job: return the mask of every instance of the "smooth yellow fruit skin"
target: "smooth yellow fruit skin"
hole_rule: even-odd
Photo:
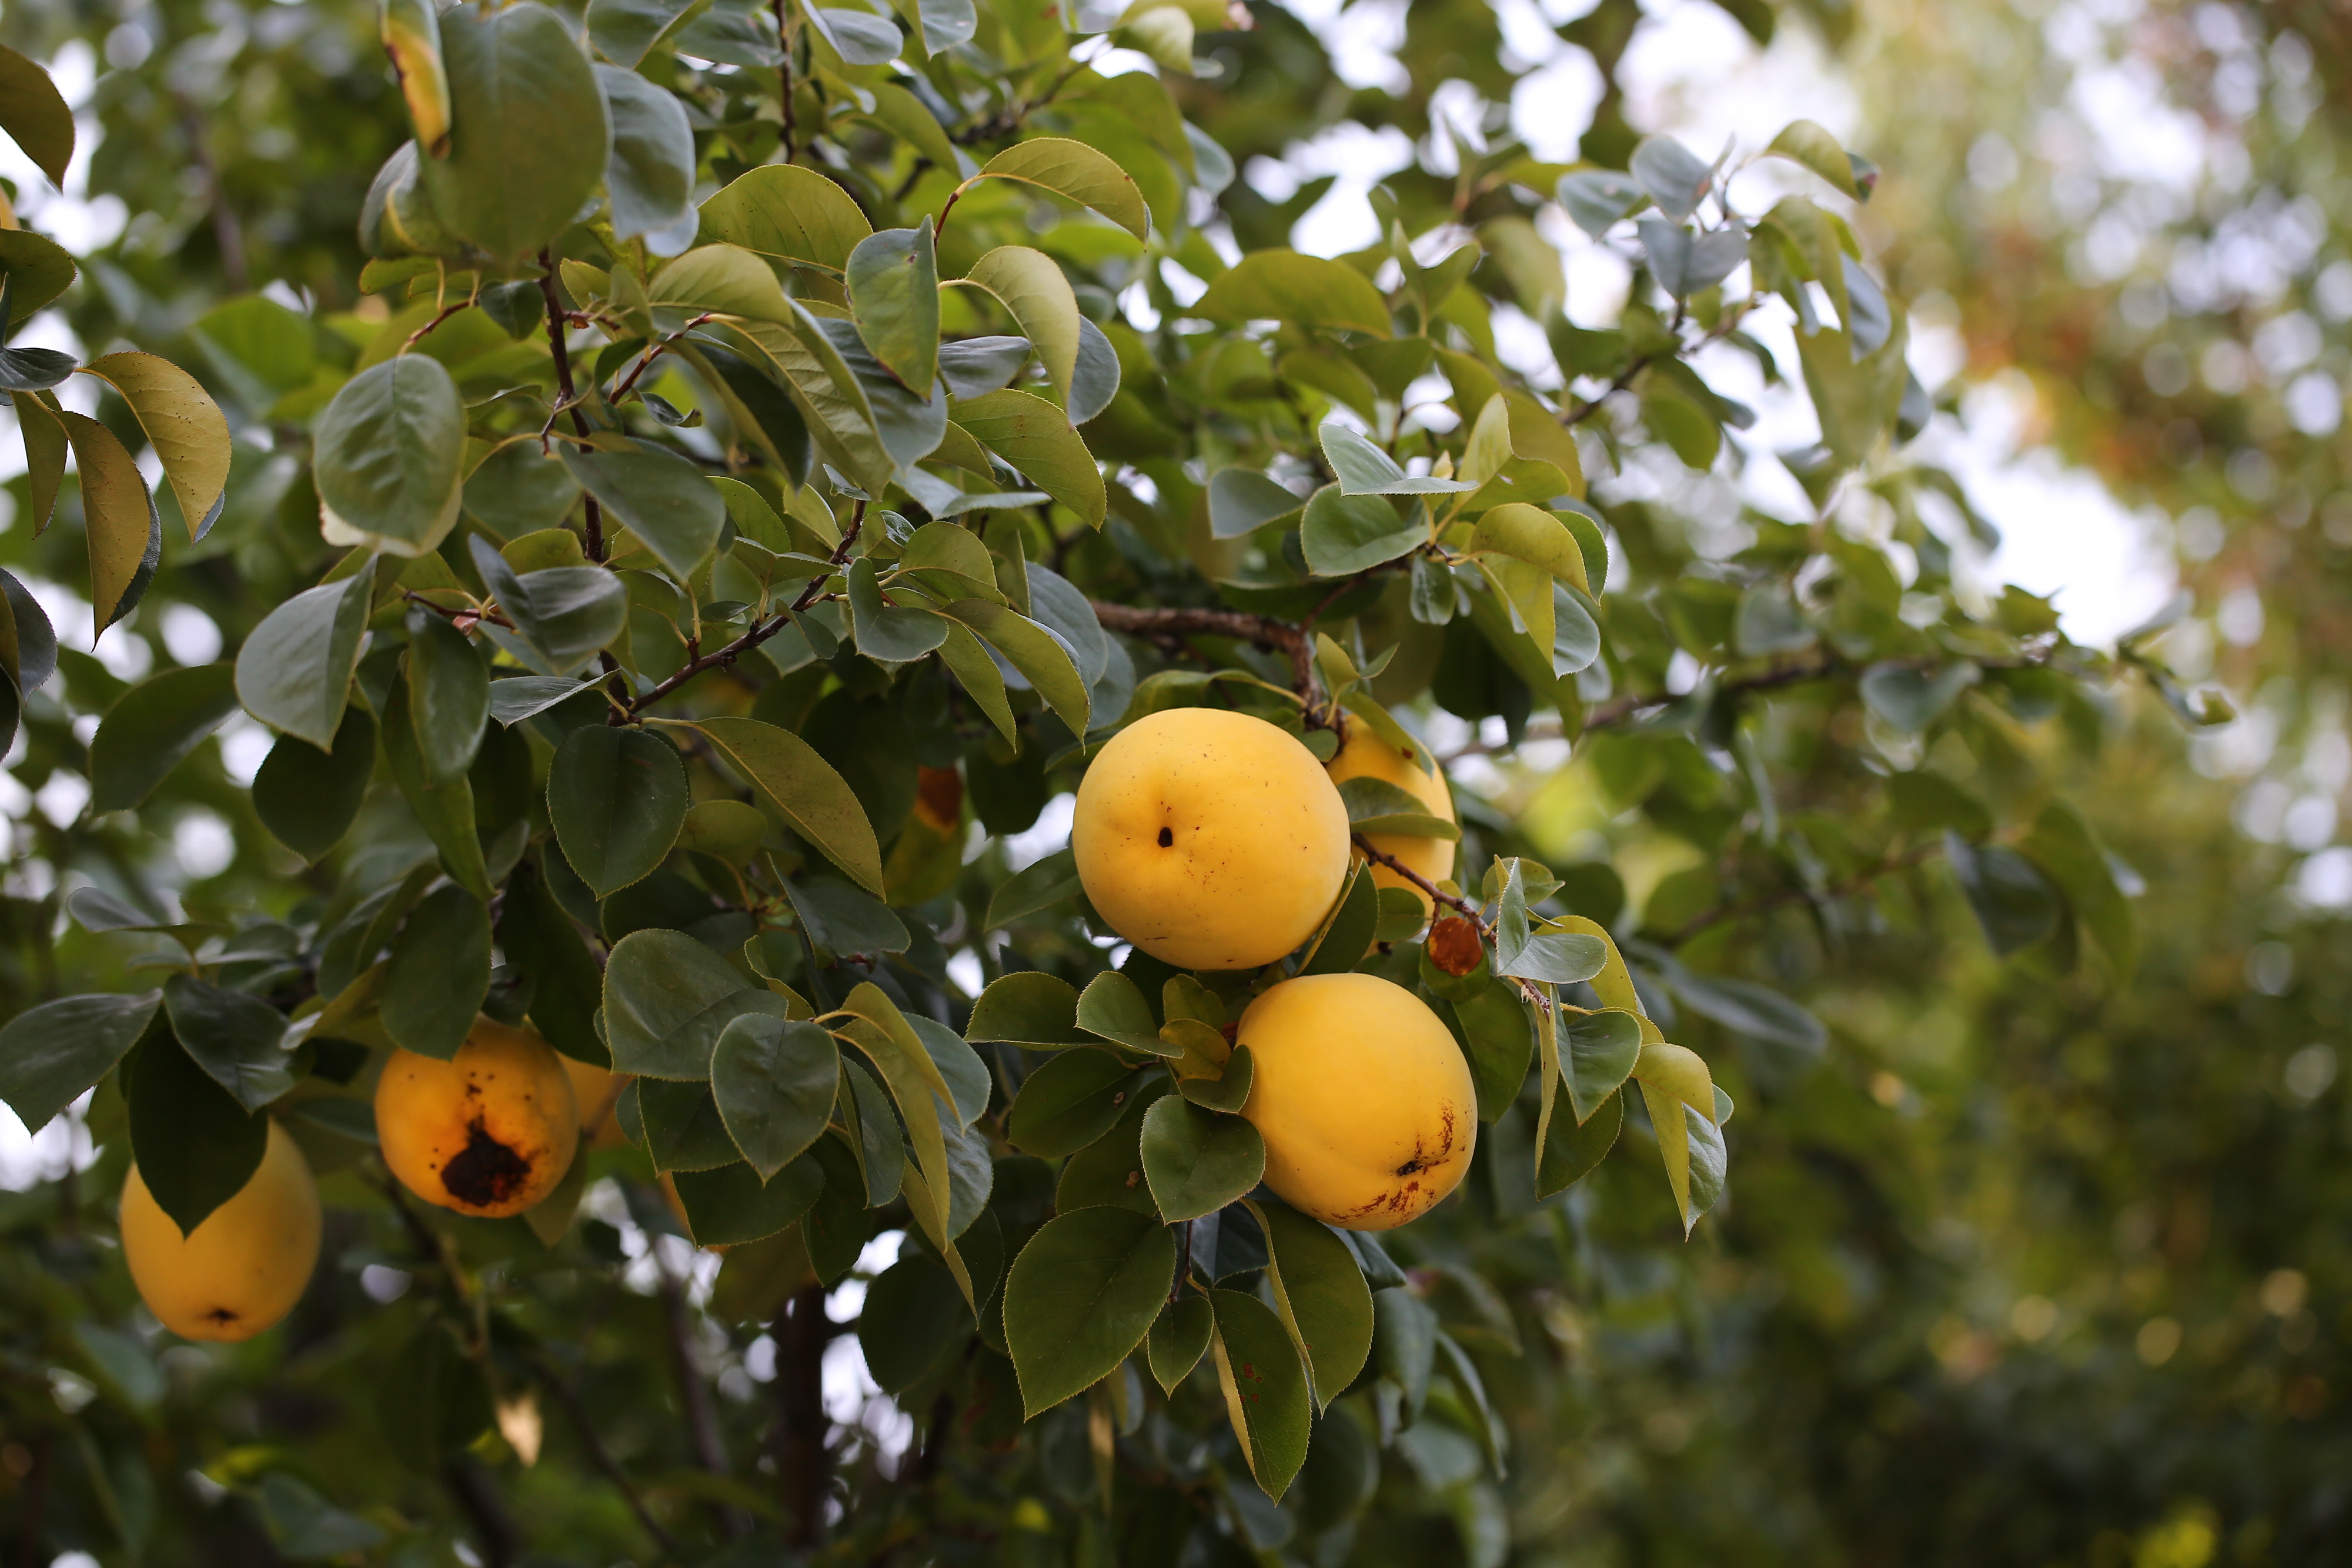
[[[561,1181],[576,1152],[581,1126],[577,1103],[562,1059],[538,1036],[478,1017],[465,1043],[448,1062],[401,1050],[385,1064],[373,1103],[382,1155],[395,1176],[417,1197],[469,1216],[494,1218],[516,1215],[541,1201]]]
[[[1429,814],[1459,824],[1456,810],[1443,773],[1425,775],[1410,753],[1400,751],[1359,720],[1348,725],[1345,743],[1326,769],[1336,786],[1360,777],[1370,777],[1402,788],[1420,800]],[[1453,876],[1458,845],[1452,840],[1401,834],[1372,834],[1366,841],[1435,884]],[[1433,905],[1429,895],[1393,870],[1374,862],[1371,872],[1376,887],[1397,887],[1414,893],[1427,914]]]
[[[159,1207],[134,1165],[125,1181],[119,1227],[125,1258],[140,1296],[169,1330],[191,1341],[241,1342],[261,1333],[282,1319],[304,1293],[320,1253],[321,1211],[316,1182],[294,1139],[271,1119],[263,1160],[245,1186],[184,1237],[177,1224]]]
[[[631,1075],[614,1073],[609,1070],[559,1053],[559,1060],[572,1085],[579,1114],[582,1145],[591,1149],[619,1147],[626,1143],[614,1113],[618,1100]]]
[[[1126,941],[1179,968],[1211,970],[1254,968],[1286,956],[1314,933],[1341,891],[1350,852],[1346,810],[1329,777],[1297,739],[1265,720],[1223,710],[1192,707],[1163,710],[1121,730],[1090,764],[1077,793],[1071,842],[1082,884],[1096,910]]]
[[[1243,1113],[1258,1128],[1266,1147],[1265,1182],[1291,1206],[1331,1226],[1356,1230],[1389,1230],[1416,1218],[1451,1193],[1469,1169],[1476,1137],[1475,1091],[1467,1062],[1445,1024],[1412,993],[1378,976],[1347,973],[1301,977],[1276,985],[1255,1000],[1241,1018],[1235,1040],[1251,1051],[1254,1081]]]

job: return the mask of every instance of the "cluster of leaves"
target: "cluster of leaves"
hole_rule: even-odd
[[[1245,1063],[1221,1031],[1250,990],[1290,972],[1369,968],[1421,991],[1464,1040],[1487,1128],[1466,1226],[1500,1225],[1584,1181],[1627,1128],[1656,1143],[1685,1231],[1722,1197],[1731,1099],[1685,1030],[1817,1052],[1822,1026],[1776,990],[1708,968],[1763,916],[1800,911],[1831,940],[1867,918],[1873,887],[1944,852],[1997,948],[2075,934],[2126,968],[2132,928],[2106,858],[2010,738],[2112,674],[2022,593],[1972,613],[1927,514],[1942,506],[1983,533],[1954,482],[1899,453],[1927,411],[1903,367],[1904,319],[1835,211],[1798,194],[1751,219],[1724,193],[1732,168],[1653,139],[1615,170],[1468,152],[1451,187],[1379,192],[1380,244],[1334,259],[1266,244],[1224,149],[1179,111],[1196,42],[1235,18],[1171,5],[1094,18],[943,2],[876,12],[600,2],[584,13],[392,5],[383,25],[415,136],[378,173],[360,217],[370,309],[311,319],[251,297],[202,313],[186,334],[232,408],[308,438],[271,510],[343,552],[251,627],[232,664],[172,671],[115,696],[89,746],[94,810],[140,810],[239,706],[278,735],[248,798],[284,881],[257,906],[184,918],[135,880],[69,901],[84,930],[162,935],[163,989],[49,1001],[0,1030],[0,1092],[34,1125],[97,1083],[88,1124],[193,1226],[254,1168],[262,1113],[282,1115],[374,1240],[436,1281],[400,1318],[405,1458],[433,1475],[535,1387],[566,1398],[557,1269],[619,1270],[610,1225],[575,1212],[594,1176],[640,1198],[665,1176],[693,1241],[730,1247],[712,1313],[821,1354],[823,1299],[878,1233],[908,1230],[908,1252],[869,1285],[856,1334],[875,1379],[909,1412],[942,1411],[919,1461],[1003,1503],[992,1529],[1213,1552],[1351,1536],[1386,1449],[1445,1477],[1474,1538],[1509,1441],[1473,1354],[1517,1344],[1509,1315],[1439,1244],[1343,1236],[1262,1197]],[[1699,853],[1630,914],[1611,866],[1543,863],[1519,827],[1464,792],[1460,882],[1384,896],[1358,875],[1307,951],[1265,975],[1181,975],[1115,948],[1059,854],[1013,871],[994,840],[1023,831],[1122,723],[1184,703],[1256,712],[1326,758],[1359,725],[1423,760],[1430,712],[1579,741],[1598,787]],[[632,1075],[614,1114],[629,1146],[584,1156],[557,1197],[511,1226],[421,1218],[369,1184],[364,1085],[390,1047],[449,1055],[477,1012],[530,1022],[563,1052]],[[1667,506],[1588,494],[1584,472],[1655,447],[1696,474],[1740,460],[1747,411],[1693,368],[1717,343],[1781,372],[1751,323],[1785,310],[1823,440],[1784,458],[1823,514],[1809,523],[1748,516],[1746,549],[1698,559]],[[1553,200],[1640,268],[1618,329],[1576,329],[1533,215]],[[195,526],[219,513],[226,449],[179,433],[155,372],[110,375]],[[75,446],[100,630],[137,601],[110,587],[131,493]],[[303,1503],[284,1467],[220,1467],[278,1533],[393,1529]],[[1857,200],[1875,172],[1801,121],[1771,151]],[[665,1552],[688,1520],[728,1535],[767,1500],[706,1477],[707,1513],[636,1511]],[[1922,762],[1948,738],[2014,758],[1992,804]],[[1530,380],[1496,351],[1499,309],[1547,323],[1559,373]],[[1348,795],[1359,833],[1454,832],[1379,788]],[[822,1446],[781,1468],[794,1536],[824,1529]],[[1855,494],[1884,503],[1917,571],[1829,520]],[[1106,34],[1162,69],[1103,76],[1076,55]],[[889,1538],[881,1508],[852,1511],[848,1543]],[[1012,1510],[1034,1478],[1062,1507]]]

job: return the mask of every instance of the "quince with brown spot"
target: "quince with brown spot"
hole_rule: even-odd
[[[429,1203],[473,1217],[501,1218],[521,1213],[545,1198],[562,1180],[578,1149],[580,1112],[563,1059],[534,1033],[478,1018],[464,1043],[448,1061],[401,1050],[388,1061],[377,1084],[374,1104],[381,1150],[388,1166],[407,1189]]]
[[[165,1327],[189,1340],[234,1343],[253,1338],[281,1320],[302,1295],[316,1267],[320,1247],[321,1208],[315,1179],[294,1139],[271,1119],[262,1162],[243,1187],[184,1235],[153,1197],[134,1164],[125,1180],[119,1230],[126,1261],[142,1299]]]
[[[1238,1022],[1236,1043],[1250,1050],[1254,1075],[1243,1114],[1256,1126],[1265,1145],[1265,1184],[1292,1207],[1333,1227],[1381,1231],[1409,1223],[1449,1196],[1470,1168],[1477,1131],[1475,1085],[1464,1053],[1442,1020],[1412,993],[1376,975],[1342,973],[1300,977],[1275,985],[1252,1002]]]

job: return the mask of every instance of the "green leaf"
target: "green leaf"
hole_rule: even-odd
[[[910,1014],[906,1019],[946,1084],[958,1124],[968,1129],[986,1112],[992,1095],[994,1080],[987,1065],[964,1040],[945,1025],[919,1014]]]
[[[134,460],[111,432],[97,421],[62,410],[55,417],[63,425],[76,462],[84,516],[94,617],[93,640],[136,607],[161,560],[161,517]]]
[[[132,1156],[152,1197],[185,1235],[243,1187],[258,1168],[267,1147],[269,1117],[249,1112],[188,1054],[167,1030],[151,1034],[128,1062],[128,1116]]]
[[[1547,1132],[1538,1165],[1536,1192],[1538,1199],[1548,1198],[1567,1188],[1596,1167],[1616,1142],[1623,1119],[1624,1094],[1614,1090],[1580,1121],[1554,1117]]]
[[[567,674],[620,636],[627,626],[627,593],[618,577],[601,566],[555,567],[517,575],[488,539],[477,536],[467,541],[472,559],[500,610],[514,623],[520,637],[500,638],[496,628],[485,624],[485,632],[510,653],[520,645],[536,655],[546,676]]]
[[[1556,187],[1556,196],[1577,225],[1596,240],[1602,239],[1613,225],[1650,201],[1645,192],[1629,177],[1610,170],[1577,170],[1560,177]]]
[[[619,1105],[624,1110],[633,1103],[636,1105],[635,1120],[642,1132],[641,1141],[657,1172],[702,1172],[742,1164],[707,1082],[637,1078],[626,1087]],[[618,1118],[625,1129],[630,1124],[626,1114]]]
[[[347,706],[329,751],[290,732],[278,737],[254,777],[250,790],[256,812],[265,828],[283,844],[315,863],[342,841],[361,810],[373,772],[376,748],[376,721],[362,706]]]
[[[1519,860],[1511,859],[1498,902],[1495,945],[1495,967],[1497,973],[1558,984],[1570,984],[1591,979],[1602,971],[1610,957],[1606,945],[1594,936],[1564,929],[1533,930],[1527,908],[1527,898]],[[1544,921],[1547,928],[1560,924]]]
[[[1264,1234],[1269,1260],[1267,1277],[1280,1320],[1309,1372],[1318,1410],[1323,1410],[1355,1381],[1369,1359],[1374,1333],[1374,1306],[1369,1286],[1353,1249],[1335,1231],[1273,1199],[1247,1202]]]
[[[30,1134],[35,1134],[115,1066],[148,1030],[163,1000],[160,990],[134,994],[74,996],[39,1004],[23,1011],[0,1029],[0,1094]]]
[[[820,1137],[832,1115],[842,1072],[840,1054],[829,1032],[817,1024],[747,1014],[733,1019],[718,1035],[711,1061],[711,1089],[730,1136],[764,1183],[799,1156]]]
[[[1206,489],[1212,536],[1220,539],[1244,538],[1266,524],[1298,514],[1305,505],[1292,491],[1262,473],[1245,468],[1224,468],[1213,475]]]
[[[941,612],[967,625],[999,653],[1045,699],[1073,735],[1086,735],[1092,719],[1090,683],[1080,671],[1069,643],[1011,607],[975,598],[957,601],[941,607]]]
[[[1171,1396],[1207,1353],[1215,1324],[1213,1310],[1206,1295],[1188,1294],[1162,1305],[1147,1338],[1147,1360],[1153,1377],[1164,1393]]]
[[[1078,894],[1081,886],[1073,853],[1066,849],[1044,858],[1007,879],[992,894],[982,923],[982,930],[993,930],[1056,905]]]
[[[823,1169],[814,1156],[797,1157],[766,1180],[751,1165],[739,1161],[701,1170],[677,1170],[672,1178],[695,1242],[705,1247],[736,1246],[761,1240],[801,1220],[817,1202],[825,1186]]]
[[[1354,330],[1382,339],[1391,335],[1389,311],[1377,287],[1360,272],[1343,262],[1305,256],[1287,249],[1272,248],[1252,252],[1216,279],[1185,314],[1234,326],[1254,320],[1274,320],[1302,328]]]
[[[580,487],[559,457],[541,454],[536,443],[527,440],[501,448],[488,455],[466,476],[462,496],[463,510],[504,541],[560,526],[579,498]]]
[[[335,745],[364,634],[376,564],[370,559],[354,575],[310,589],[273,609],[247,637],[236,660],[236,685],[240,701],[252,716],[324,751]]]
[[[436,214],[450,229],[505,263],[520,262],[563,233],[605,174],[613,133],[596,74],[562,16],[533,0],[490,14],[452,9],[438,17],[453,118],[449,157],[420,161],[420,183]]]
[[[634,69],[658,40],[670,34],[693,7],[693,0],[590,0],[586,16],[589,37],[595,48],[608,59],[625,68]]]
[[[955,403],[953,420],[982,445],[1017,470],[1034,486],[1067,507],[1090,528],[1101,528],[1106,515],[1107,495],[1098,466],[1064,410],[1032,393],[1009,388]]]
[[[1816,1055],[1827,1047],[1827,1034],[1820,1020],[1804,1009],[1769,988],[1731,977],[1696,975],[1676,968],[1672,980],[1676,997],[1693,1012],[1755,1040],[1785,1046]]]
[[[886,905],[838,879],[821,877],[788,880],[783,885],[795,916],[819,952],[829,956],[852,958],[907,951],[912,941],[903,921]]]
[[[37,536],[52,519],[70,447],[59,413],[36,393],[9,400],[17,415],[20,436],[24,444],[33,532]]]
[[[1946,855],[1993,952],[2004,957],[2046,936],[2056,927],[2059,908],[2057,896],[2050,883],[2032,862],[2015,851],[2000,844],[1971,845],[1955,834],[1946,834]]]
[[[2128,979],[2136,966],[2137,936],[2132,911],[2104,852],[2084,817],[2066,802],[2053,800],[2042,811],[2020,848],[2063,893],[2118,983]]]
[[[700,240],[736,246],[766,256],[842,274],[856,246],[872,232],[870,222],[841,185],[814,170],[798,164],[769,164],[750,170],[700,205]]]
[[[1084,319],[1067,277],[1055,259],[1029,246],[1007,246],[991,250],[969,269],[964,281],[988,290],[1004,306],[1033,346],[1047,374],[1048,382],[1067,406],[1078,362]]]
[[[314,434],[314,476],[322,509],[322,531],[331,544],[369,546],[407,558],[434,550],[457,521],[462,497],[467,412],[448,370],[425,354],[406,354],[373,365],[344,383],[320,418]]]
[[[1828,131],[1811,120],[1799,119],[1786,125],[1767,148],[1766,154],[1781,156],[1811,171],[1849,198],[1865,199],[1855,182],[1853,163],[1843,147]]]
[[[1105,154],[1080,142],[1061,138],[1041,137],[1019,143],[997,154],[982,169],[982,176],[1012,180],[1035,185],[1098,212],[1141,240],[1149,237],[1150,214],[1137,183]]]
[[[1105,1051],[1065,1051],[1035,1067],[1025,1079],[1006,1116],[1006,1137],[1016,1148],[1042,1158],[1060,1158],[1089,1145],[1111,1128],[1138,1086],[1141,1073]]]
[[[75,146],[76,129],[72,112],[43,67],[13,49],[0,46],[0,126],[53,183],[62,187]]]
[[[409,645],[404,666],[410,719],[427,779],[443,785],[465,775],[476,758],[488,717],[489,676],[486,664],[468,638],[445,620],[419,607],[408,615]]]
[[[935,393],[940,348],[940,302],[938,272],[931,223],[927,216],[918,227],[883,230],[866,237],[852,251],[845,268],[846,293],[858,334],[874,357],[908,389],[928,401]]]
[[[603,977],[596,959],[533,862],[526,857],[508,878],[498,924],[498,943],[509,964],[519,969],[530,985],[530,1019],[554,1049],[572,1058],[609,1068],[611,1052],[599,1034],[594,1016],[600,1007]]]
[[[550,764],[547,789],[549,815],[565,859],[599,900],[642,880],[659,865],[677,840],[690,805],[686,772],[676,747],[657,734],[592,723],[572,731]]]
[[[387,766],[404,799],[439,851],[444,867],[454,880],[486,903],[492,895],[491,881],[478,832],[471,779],[464,777],[436,786],[426,775],[409,715],[405,685],[393,686],[384,712],[381,736]]]
[[[858,1318],[857,1337],[868,1371],[886,1394],[905,1394],[967,1343],[971,1319],[947,1270],[935,1260],[910,1251],[870,1283]]]
[[[20,227],[0,229],[0,275],[5,275],[9,292],[6,328],[12,329],[61,296],[74,282],[79,271],[71,256],[55,242],[36,233]]]
[[[1304,1462],[1310,1432],[1312,1402],[1304,1364],[1279,1317],[1253,1296],[1222,1288],[1210,1293],[1217,1328],[1213,1345],[1228,1415],[1255,1480],[1267,1496],[1279,1501]]]
[[[1235,1046],[1225,1061],[1221,1075],[1215,1078],[1187,1077],[1180,1080],[1178,1085],[1183,1099],[1212,1111],[1237,1114],[1246,1103],[1254,1076],[1253,1058],[1247,1046]]]
[[[1076,1010],[1076,1025],[1081,1030],[1129,1050],[1157,1055],[1172,1054],[1171,1048],[1161,1041],[1149,1002],[1136,982],[1125,974],[1108,970],[1094,976],[1079,997]]]
[[[231,438],[226,417],[193,375],[156,355],[125,350],[94,360],[82,369],[110,384],[131,407],[163,466],[193,539],[200,539],[221,513],[231,461]]]
[[[1308,570],[1318,577],[1345,577],[1402,557],[1429,539],[1429,528],[1417,509],[1402,515],[1394,504],[1381,496],[1349,497],[1335,484],[1319,488],[1306,506],[1300,530],[1300,542]]]
[[[1319,427],[1318,441],[1344,497],[1467,493],[1480,487],[1471,481],[1409,476],[1399,463],[1359,432],[1335,421],[1328,421]]]
[[[1461,828],[1451,820],[1433,815],[1420,799],[1397,785],[1366,774],[1346,780],[1339,787],[1341,797],[1349,810],[1350,831],[1362,834],[1391,834],[1459,841]]]
[[[1353,970],[1370,948],[1379,921],[1379,894],[1371,875],[1361,870],[1353,870],[1329,925],[1297,972],[1301,975],[1348,973]]]
[[[566,447],[564,457],[574,476],[680,580],[688,579],[713,550],[727,519],[723,500],[694,464],[666,448],[641,444],[626,451],[580,451]]]
[[[108,710],[89,745],[90,810],[101,813],[132,809],[143,804],[164,778],[238,707],[232,666],[223,664],[165,671],[126,691]]]
[[[1011,1043],[1034,1050],[1056,1051],[1092,1043],[1080,1033],[1075,1019],[1080,993],[1059,977],[1032,969],[1005,974],[988,985],[973,1006],[965,1038],[975,1043]]]
[[[1157,1100],[1144,1119],[1140,1148],[1147,1181],[1162,1218],[1174,1223],[1213,1213],[1249,1192],[1264,1177],[1265,1147],[1254,1124],[1237,1115],[1221,1114],[1200,1107],[1175,1094]]]
[[[632,70],[598,63],[594,68],[612,129],[612,145],[604,173],[612,228],[620,239],[673,230],[692,215],[692,196],[697,160],[691,128],[682,105],[674,95]]]
[[[1535,1042],[1529,1015],[1515,984],[1495,977],[1471,998],[1451,1003],[1459,1024],[1476,1092],[1479,1120],[1494,1122],[1514,1103],[1526,1078]]]
[[[614,944],[607,959],[603,986],[604,1025],[614,1071],[664,1080],[699,1080],[709,1076],[714,1049],[724,1028],[740,1016],[751,1013],[782,1018],[784,1001],[767,989],[749,986],[742,976],[707,946],[679,931],[654,928],[632,932]]]
[[[1117,1207],[1090,1207],[1051,1219],[1031,1239],[1013,1265],[1004,1290],[1003,1322],[1026,1416],[1031,1418],[1086,1389],[1117,1368],[1146,1336],[1167,1293],[1177,1260],[1173,1234],[1150,1217]]]
[[[686,314],[712,313],[764,321],[787,322],[793,319],[791,309],[771,266],[751,252],[733,246],[713,245],[694,248],[665,265],[649,284],[646,297],[653,307]]]
[[[465,1041],[488,993],[491,974],[491,924],[487,904],[465,888],[451,883],[428,894],[410,913],[394,943],[382,1006],[383,1030],[396,1044],[419,1054],[449,1061]]]
[[[859,653],[887,664],[910,662],[940,646],[946,641],[951,622],[901,591],[901,602],[887,602],[878,583],[877,569],[872,557],[861,557],[849,568],[848,585],[853,633]]]
[[[701,734],[728,766],[751,786],[761,803],[779,816],[797,834],[877,897],[885,897],[879,849],[866,812],[842,776],[800,737],[776,726],[744,717],[716,717],[694,721],[656,721],[690,727]]]
[[[1931,674],[1903,664],[1883,664],[1865,671],[1860,682],[1860,693],[1871,711],[1892,727],[1906,734],[1916,734],[1926,729],[1981,677],[1978,665],[1962,660]]]
[[[1629,172],[1668,218],[1677,223],[1689,219],[1710,185],[1712,175],[1711,168],[1671,137],[1653,136],[1643,138],[1629,161]]]
[[[1643,1041],[1639,1019],[1627,1011],[1610,1009],[1581,1016],[1564,1015],[1559,1030],[1560,1065],[1577,1124],[1586,1123],[1631,1075]]]
[[[295,1082],[285,1044],[287,1018],[263,999],[244,992],[226,990],[185,975],[173,975],[164,985],[164,1001],[172,1030],[188,1056],[247,1111],[257,1110],[285,1093]]]

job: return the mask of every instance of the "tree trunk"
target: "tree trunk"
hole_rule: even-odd
[[[796,1294],[771,1328],[777,1345],[778,1439],[776,1456],[782,1502],[791,1517],[790,1539],[794,1545],[812,1546],[823,1538],[829,1486],[829,1456],[825,1444],[828,1424],[823,1403],[822,1365],[833,1329],[824,1311],[825,1289],[813,1283]]]

